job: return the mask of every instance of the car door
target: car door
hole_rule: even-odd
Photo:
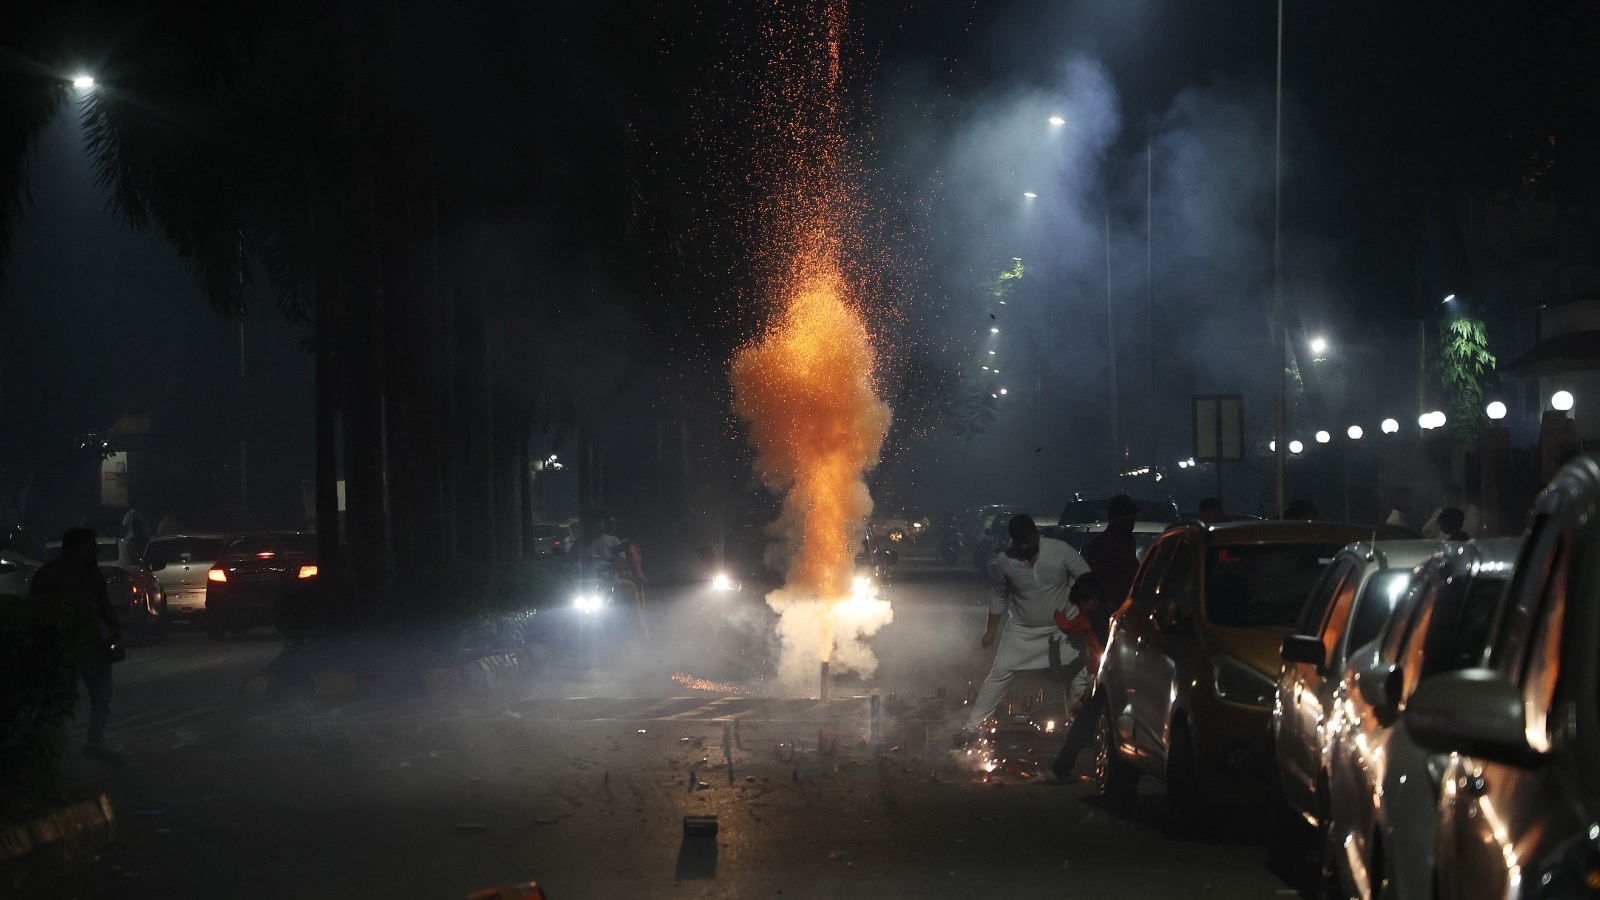
[[[1194,592],[1199,558],[1193,534],[1180,534],[1173,539],[1155,589],[1154,602],[1146,619],[1135,685],[1134,718],[1136,751],[1153,764],[1165,762],[1174,705],[1188,687],[1179,683],[1180,661],[1192,656],[1196,635],[1194,613]]]
[[[1447,789],[1451,826],[1440,833],[1439,878],[1454,882],[1443,895],[1475,899],[1513,896],[1523,874],[1517,861],[1528,858],[1542,836],[1561,833],[1571,826],[1562,817],[1567,805],[1554,764],[1528,768],[1463,755],[1452,769],[1458,777]],[[1567,590],[1573,537],[1554,519],[1544,519],[1528,537],[1528,551],[1518,563],[1518,583],[1525,587],[1510,599],[1505,627],[1495,652],[1495,666],[1508,675],[1521,696],[1527,741],[1535,752],[1549,752],[1557,718],[1554,701],[1561,664],[1562,635],[1567,613]]]
[[[1286,661],[1279,685],[1276,714],[1275,750],[1287,799],[1298,808],[1309,812],[1321,763],[1315,738],[1325,715],[1321,686],[1326,679],[1315,664]],[[1324,573],[1313,592],[1297,633],[1318,638],[1323,646],[1324,662],[1330,657],[1334,639],[1330,637],[1329,626],[1348,616],[1348,608],[1354,598],[1360,574],[1360,562],[1343,555]]]
[[[1149,743],[1134,737],[1139,726],[1135,716],[1142,679],[1140,673],[1142,648],[1155,629],[1149,617],[1156,600],[1156,589],[1178,540],[1175,536],[1155,545],[1147,555],[1136,575],[1129,595],[1114,616],[1101,677],[1101,689],[1105,691],[1108,712],[1120,747],[1131,756],[1138,756],[1138,747]]]

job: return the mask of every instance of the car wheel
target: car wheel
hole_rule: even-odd
[[[1172,724],[1169,730],[1169,742],[1165,775],[1167,799],[1174,825],[1184,828],[1191,824],[1198,811],[1198,793],[1195,757],[1192,736],[1186,722],[1178,721]]]
[[[1099,795],[1117,804],[1124,804],[1131,800],[1135,793],[1139,774],[1132,764],[1123,758],[1118,748],[1109,712],[1102,703],[1096,733],[1095,779]]]

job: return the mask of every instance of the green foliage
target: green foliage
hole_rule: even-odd
[[[1006,300],[1017,284],[1024,276],[1026,272],[1022,260],[1014,260],[1011,268],[1001,271],[987,286],[987,292],[989,297],[996,302]]]
[[[6,686],[0,693],[0,786],[0,813],[20,809],[55,796],[61,787],[60,765],[66,725],[75,713],[77,676],[60,640],[51,637],[64,631],[62,623],[51,617],[48,609],[38,609],[25,597],[0,594],[0,683]]]
[[[1440,350],[1437,363],[1440,379],[1445,392],[1448,417],[1459,440],[1474,441],[1482,429],[1484,389],[1496,363],[1496,357],[1490,352],[1487,331],[1482,321],[1468,316],[1460,316],[1440,325]]]

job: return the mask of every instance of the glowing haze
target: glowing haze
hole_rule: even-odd
[[[865,640],[893,618],[887,600],[851,594],[857,550],[872,503],[863,474],[876,463],[890,424],[890,411],[875,392],[875,354],[863,317],[858,245],[860,231],[859,170],[841,126],[841,52],[845,4],[830,0],[821,9],[822,34],[803,39],[786,54],[779,80],[761,104],[773,138],[761,151],[778,177],[761,210],[772,317],[760,336],[737,353],[731,367],[734,412],[748,423],[748,438],[757,454],[756,473],[765,487],[784,498],[779,527],[791,550],[784,586],[766,599],[780,615],[779,681],[789,690],[807,694],[816,686],[820,661],[870,677],[878,664]]]

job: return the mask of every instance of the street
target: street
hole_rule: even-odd
[[[841,677],[829,702],[758,695],[745,683],[720,682],[732,670],[695,671],[709,657],[671,612],[696,608],[695,586],[654,590],[652,642],[662,652],[621,654],[591,670],[550,661],[517,690],[444,702],[419,696],[249,702],[239,689],[279,648],[272,635],[219,643],[181,631],[164,644],[134,650],[120,667],[110,737],[124,757],[112,768],[72,754],[67,773],[74,787],[108,792],[118,811],[117,839],[103,857],[34,886],[28,897],[459,898],[486,887],[536,881],[555,899],[613,897],[1105,897],[1279,897],[1296,893],[1267,867],[1265,816],[1229,812],[1199,839],[1176,840],[1162,828],[1160,786],[1148,787],[1125,813],[1104,806],[1089,782],[1055,785],[1025,763],[1053,758],[1060,739],[1020,720],[1026,711],[1038,722],[1060,708],[1060,690],[1043,679],[1019,679],[1000,743],[1025,764],[990,772],[949,748],[969,685],[987,671],[987,654],[978,648],[984,584],[973,569],[907,557],[891,590],[896,618],[873,642],[884,665],[872,683]],[[716,816],[716,837],[685,836],[685,816]],[[882,709],[878,740],[872,744],[872,693]]]

